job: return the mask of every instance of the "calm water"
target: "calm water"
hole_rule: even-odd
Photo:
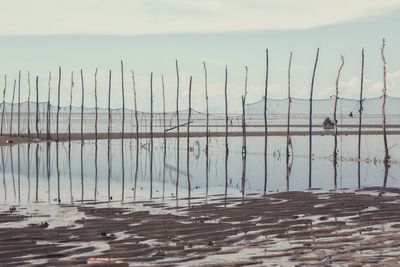
[[[245,161],[242,157],[242,137],[233,137],[228,139],[229,149],[226,174],[225,169],[225,138],[210,138],[208,182],[206,172],[205,138],[191,138],[189,158],[189,182],[187,174],[187,162],[186,139],[180,139],[179,162],[179,175],[177,184],[177,146],[176,139],[168,139],[165,151],[162,139],[154,139],[153,167],[152,180],[150,172],[150,164],[151,152],[149,139],[139,140],[138,160],[136,161],[137,150],[135,140],[125,139],[122,147],[121,140],[112,140],[109,147],[106,139],[97,142],[97,178],[95,159],[96,146],[94,141],[85,141],[83,146],[80,141],[71,142],[71,147],[67,142],[53,143],[25,144],[1,148],[1,170],[0,201],[4,204],[26,203],[35,201],[56,203],[59,198],[61,203],[68,203],[89,200],[106,201],[110,198],[121,201],[146,200],[153,198],[175,198],[177,193],[179,198],[189,197],[189,187],[191,197],[204,197],[208,194],[217,194],[238,195],[263,192],[265,186],[267,192],[309,189],[308,156],[308,137],[292,137],[294,155],[292,169],[288,179],[286,179],[286,137],[269,137],[268,144],[267,179],[264,174],[264,137],[247,137],[247,156]],[[311,181],[311,187],[327,190],[338,188],[358,188],[359,181],[361,187],[374,186],[383,186],[385,181],[385,168],[381,161],[384,156],[382,136],[362,136],[362,157],[360,182],[357,171],[357,136],[343,136],[338,138],[338,161],[336,182],[334,175],[334,168],[331,158],[333,147],[333,136],[315,136],[313,138],[314,156]],[[399,187],[400,164],[400,148],[398,135],[390,135],[389,140],[391,158],[394,162],[389,169],[385,186]],[[57,145],[58,147],[58,165],[57,162]]]

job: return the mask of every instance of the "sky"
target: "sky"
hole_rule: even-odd
[[[120,60],[124,62],[124,80],[127,107],[133,107],[132,73],[134,70],[138,97],[138,109],[148,111],[150,104],[150,73],[154,72],[155,111],[161,111],[161,75],[164,75],[165,83],[167,110],[175,109],[176,86],[175,59],[179,64],[181,93],[180,104],[184,109],[187,105],[189,77],[193,75],[193,107],[203,112],[205,106],[203,61],[207,63],[209,93],[211,112],[223,111],[224,79],[225,65],[228,70],[228,95],[231,111],[240,111],[240,98],[244,91],[245,65],[249,67],[247,103],[255,102],[263,98],[265,79],[265,49],[269,49],[269,98],[287,98],[287,74],[289,55],[293,51],[291,74],[292,97],[308,98],[316,50],[320,48],[315,84],[315,98],[328,98],[334,94],[336,76],[340,61],[340,55],[344,55],[345,63],[340,82],[340,97],[357,98],[359,94],[361,65],[361,50],[365,48],[365,97],[379,97],[382,92],[382,63],[380,52],[382,38],[386,39],[385,53],[388,64],[388,95],[400,97],[400,37],[397,32],[400,21],[400,0],[367,1],[283,0],[279,1],[257,0],[240,1],[236,0],[157,0],[0,0],[0,76],[7,75],[8,84],[6,100],[11,101],[13,81],[21,70],[21,99],[27,99],[27,74],[29,70],[32,84],[35,76],[39,76],[39,100],[46,101],[50,71],[51,102],[56,104],[57,74],[58,65],[62,68],[61,86],[62,90],[61,104],[66,106],[69,102],[71,72],[74,71],[75,82],[73,104],[79,106],[81,94],[80,69],[84,72],[85,106],[94,106],[94,72],[98,68],[99,105],[106,108],[108,93],[108,72],[112,70],[112,107],[121,107],[121,77]]]

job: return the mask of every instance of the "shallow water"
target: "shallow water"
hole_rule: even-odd
[[[24,144],[1,148],[0,161],[1,172],[0,201],[5,204],[40,202],[57,203],[68,203],[84,201],[118,201],[147,200],[151,198],[175,198],[200,197],[213,194],[226,194],[230,196],[239,196],[252,193],[263,193],[265,187],[267,192],[306,190],[310,188],[319,188],[326,190],[345,188],[353,189],[372,186],[390,186],[397,187],[400,171],[400,147],[397,134],[388,136],[392,163],[385,180],[385,169],[382,160],[384,156],[382,136],[362,136],[361,176],[359,180],[357,170],[357,136],[338,136],[338,157],[337,176],[335,180],[332,159],[334,137],[330,136],[313,136],[313,148],[312,175],[310,181],[308,166],[308,136],[292,136],[293,152],[293,165],[288,179],[286,179],[286,137],[268,137],[267,177],[265,177],[264,150],[264,137],[247,137],[247,157],[242,159],[242,137],[228,137],[229,153],[227,163],[227,174],[225,170],[225,138],[210,138],[209,153],[209,173],[207,182],[206,169],[205,138],[190,138],[189,168],[190,188],[187,177],[187,164],[186,139],[181,137],[179,155],[179,175],[177,178],[177,150],[176,138],[167,139],[164,164],[163,139],[154,139],[153,170],[151,179],[150,170],[150,139],[139,139],[138,163],[136,166],[136,140],[125,139],[122,149],[121,140],[110,140],[110,154],[107,140],[99,140],[97,144],[97,179],[95,164],[96,141],[86,141],[82,144],[78,141],[71,142],[70,148],[68,142]],[[122,163],[122,150],[125,155]],[[57,145],[58,147],[58,165],[57,162]]]

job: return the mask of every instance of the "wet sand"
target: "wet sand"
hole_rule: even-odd
[[[190,265],[213,266],[266,266],[294,265],[299,266],[343,265],[360,266],[368,265],[391,266],[400,265],[400,189],[370,188],[354,192],[323,192],[317,191],[272,193],[265,196],[251,195],[241,198],[226,198],[222,195],[209,197],[207,204],[203,199],[182,199],[175,203],[174,199],[132,203],[95,203],[88,201],[83,205],[59,206],[60,213],[67,209],[75,209],[82,213],[82,218],[77,219],[74,225],[67,225],[54,228],[45,225],[33,224],[18,228],[11,226],[16,222],[28,224],[30,216],[39,216],[43,222],[50,219],[46,214],[30,213],[18,206],[14,212],[3,206],[0,214],[0,264],[17,265],[37,263],[50,265],[79,266],[89,265],[126,266],[130,263],[140,266],[185,266]],[[9,221],[8,227],[2,226]]]

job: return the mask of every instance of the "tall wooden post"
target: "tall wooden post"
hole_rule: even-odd
[[[11,113],[10,117],[11,115],[10,122],[10,130],[9,134],[10,136],[12,135],[13,121],[13,114],[14,102],[15,94],[16,84],[16,80],[14,80],[13,93],[11,107]]]
[[[133,90],[134,94],[134,102],[135,116],[136,136],[136,156],[135,161],[136,159],[135,165],[134,192],[134,200],[136,197],[137,183],[138,173],[139,153],[139,126],[138,119],[137,106],[136,91],[135,82],[134,71],[132,71]]]
[[[246,134],[246,117],[245,108],[247,92],[247,82],[248,72],[248,68],[249,67],[245,66],[245,82],[244,95],[242,95],[242,133],[243,137],[242,154],[242,158],[246,158],[247,153]]]
[[[290,52],[289,64],[288,71],[288,103],[287,122],[287,132],[286,157],[286,174],[287,186],[287,190],[289,190],[289,176],[291,171],[291,167],[289,163],[290,155],[290,146],[292,146],[292,144],[290,134],[290,125],[291,105],[291,101],[292,103],[291,96],[291,68],[292,56],[292,52]]]
[[[150,83],[150,199],[152,199],[152,195],[153,187],[152,188],[153,182],[153,149],[154,151],[153,144],[153,72],[151,72]]]
[[[309,188],[313,187],[312,186],[312,161],[313,157],[312,152],[312,126],[313,106],[313,98],[314,86],[315,74],[318,61],[319,51],[319,47],[317,50],[314,66],[311,83],[310,97],[309,102],[309,110],[310,108],[309,117]]]
[[[98,108],[97,89],[97,74],[98,70],[96,67],[95,74],[95,84],[94,88],[95,100],[95,183],[94,198],[96,202],[97,196],[97,190],[98,170],[98,127]]]
[[[208,194],[208,190],[209,170],[209,112],[208,93],[208,81],[206,64],[207,63],[203,62],[204,72],[205,86],[205,90],[206,110],[206,145],[205,149],[206,157],[206,200],[207,198]]]
[[[7,75],[5,75],[5,83],[3,93],[2,110],[1,124],[1,128],[0,129],[1,135],[3,135],[3,124],[4,120],[5,104],[5,97],[7,85]]]
[[[39,137],[39,124],[38,126],[39,122],[39,98],[38,81],[38,76],[36,76],[36,134],[38,139]]]
[[[69,111],[68,124],[68,137],[69,143],[71,140],[71,124],[72,108],[73,90],[74,85],[73,70],[71,73],[71,78],[70,95]]]
[[[31,86],[30,77],[30,73],[28,70],[28,101],[27,105],[28,113],[27,124],[27,128],[28,138],[30,138],[30,110],[31,94]],[[29,145],[28,146],[29,148]]]
[[[48,89],[48,98],[47,105],[46,122],[46,126],[47,140],[49,140],[51,138],[50,133],[50,120],[51,114],[50,116],[51,108],[50,104],[51,88],[51,72],[49,72]]]
[[[122,100],[122,123],[121,146],[121,151],[122,175],[122,202],[124,199],[124,195],[125,187],[124,189],[125,181],[125,170],[124,147],[124,138],[125,114],[125,102],[124,83],[124,75],[123,62],[121,59],[121,80]]]
[[[84,123],[83,119],[84,105],[84,83],[83,72],[81,68],[80,72],[81,76],[81,108],[81,143],[82,145],[84,141],[83,134],[83,127]]]
[[[359,109],[359,118],[358,137],[358,188],[362,187],[361,186],[361,132],[362,122],[363,102],[363,95],[364,75],[364,49],[362,49],[362,56],[361,73],[360,90]]]
[[[382,111],[383,119],[382,124],[384,140],[384,146],[385,154],[384,161],[385,167],[389,167],[389,152],[387,139],[386,122],[386,111],[385,113],[387,94],[387,86],[386,82],[387,70],[387,66],[386,59],[384,53],[385,43],[385,39],[383,39],[382,42],[381,50],[381,54],[383,65],[383,94]]]
[[[179,178],[179,162],[180,138],[180,133],[179,110],[179,75],[178,62],[177,60],[175,61],[176,69],[177,84],[176,97],[176,109],[177,129],[177,152],[176,150],[177,156],[177,163],[176,190],[176,198],[178,198],[178,194]]]
[[[161,76],[162,82],[162,88],[163,106],[163,198],[164,200],[165,185],[165,181],[166,163],[166,149],[167,145],[166,136],[166,120],[165,101],[165,94],[164,79],[163,75]]]
[[[59,140],[59,122],[60,104],[60,95],[61,77],[61,68],[59,65],[58,74],[58,84],[57,103],[57,110],[56,127],[56,135],[57,143]]]
[[[20,97],[21,81],[21,71],[19,71],[18,78],[18,105],[17,109],[18,115],[17,122],[18,120],[17,134],[19,137],[20,133],[20,109],[21,101]],[[19,145],[18,148],[19,150]],[[18,154],[19,156],[19,153]]]
[[[266,194],[267,188],[267,184],[268,164],[268,159],[267,155],[268,149],[268,130],[267,113],[268,109],[267,105],[268,99],[268,88],[269,68],[269,52],[267,48],[266,50],[266,65],[265,82],[264,103],[264,126],[265,130],[264,151],[264,194]]]
[[[188,101],[189,103],[188,115],[187,128],[187,177],[188,189],[188,193],[189,209],[190,207],[191,190],[190,173],[190,130],[191,110],[191,104],[192,84],[192,76],[190,76],[189,87]]]
[[[112,172],[111,165],[111,150],[110,152],[111,146],[110,140],[111,124],[111,107],[110,103],[111,99],[111,69],[109,72],[109,81],[108,100],[108,155],[108,199],[110,202],[111,198],[111,194],[110,189]]]
[[[225,149],[227,155],[229,153],[228,140],[228,109],[227,92],[227,85],[228,73],[227,66],[225,66],[225,79],[224,88],[225,106]]]

